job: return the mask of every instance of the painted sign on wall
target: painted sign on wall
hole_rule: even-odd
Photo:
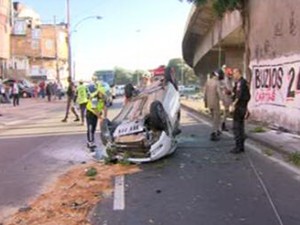
[[[249,108],[253,113],[255,118],[280,125],[289,129],[300,131],[300,54],[288,57],[283,57],[272,60],[261,61],[257,64],[255,60],[249,64],[252,71],[251,90],[251,100],[249,104]],[[291,118],[291,112],[293,116]]]

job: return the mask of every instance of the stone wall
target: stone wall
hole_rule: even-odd
[[[10,1],[8,0],[1,0],[0,3],[0,59],[8,59],[10,54],[9,44],[10,40],[10,32],[9,17]]]

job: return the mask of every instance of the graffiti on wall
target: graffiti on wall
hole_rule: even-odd
[[[300,56],[294,56],[292,57],[286,57],[273,60],[269,60],[264,62],[261,61],[259,64],[251,63],[250,66],[252,70],[252,81],[251,85],[252,99],[252,105],[256,107],[263,105],[270,105],[282,107],[287,107],[300,109]]]
[[[248,106],[253,118],[257,120],[262,121],[280,126],[292,131],[300,132],[300,55],[296,55],[289,57],[283,57],[272,60],[264,60],[257,63],[256,59],[249,63],[252,71],[251,88],[251,99]]]

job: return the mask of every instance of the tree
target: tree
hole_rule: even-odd
[[[140,83],[141,78],[143,74],[145,74],[146,71],[144,70],[135,70],[132,75],[132,84],[137,85],[141,84]]]
[[[119,67],[115,67],[115,83],[118,84],[126,84],[130,82],[131,82],[132,76],[132,74],[127,70]]]
[[[187,2],[192,3],[199,6],[207,3],[208,2],[212,2],[213,6],[213,8],[217,16],[222,17],[225,12],[229,10],[230,11],[234,11],[232,10],[238,9],[240,10],[244,8],[245,2],[248,0],[186,0]],[[181,1],[183,0],[179,0]]]
[[[185,63],[183,59],[179,58],[174,58],[169,61],[168,66],[174,68],[175,72],[175,76],[176,78],[179,82],[180,83],[184,85],[189,84],[193,84],[197,83],[199,79],[198,78],[195,74],[192,68],[191,68]]]

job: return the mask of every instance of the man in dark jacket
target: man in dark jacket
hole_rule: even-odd
[[[76,117],[74,121],[76,121],[74,122],[80,121],[79,117],[74,106],[75,90],[75,88],[74,83],[73,83],[71,78],[69,77],[68,79],[69,85],[66,93],[67,97],[67,104],[65,118],[61,121],[63,122],[67,122],[68,117],[70,109],[70,106],[72,112],[75,116]]]
[[[241,70],[237,68],[236,67],[233,71],[233,75],[235,82],[235,84],[233,90],[233,129],[235,141],[235,148],[230,152],[236,154],[243,152],[244,152],[244,143],[245,137],[244,124],[245,116],[247,112],[247,106],[250,99],[250,94],[248,85],[246,80],[242,77]]]

